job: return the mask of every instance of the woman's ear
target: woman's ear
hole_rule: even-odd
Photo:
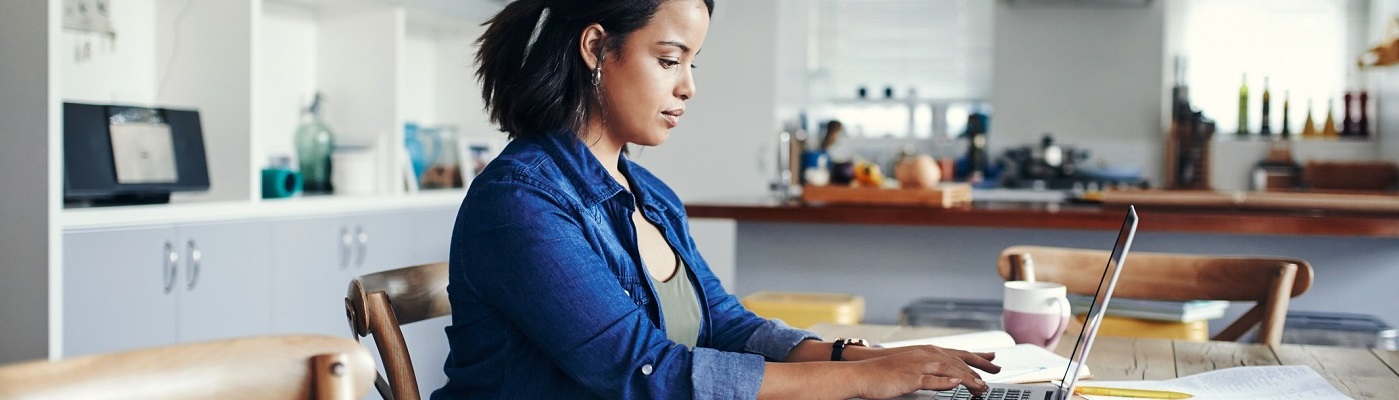
[[[599,24],[595,23],[588,26],[582,31],[579,43],[580,47],[579,50],[585,62],[589,69],[596,69],[603,53],[604,42],[606,38],[606,33],[604,28]]]

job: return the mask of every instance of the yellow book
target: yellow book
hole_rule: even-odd
[[[1208,341],[1209,329],[1207,321],[1176,322],[1148,320],[1119,316],[1105,315],[1099,330],[1100,335],[1105,336],[1147,338],[1174,339],[1201,342]],[[1076,316],[1081,323],[1085,319],[1083,315]]]

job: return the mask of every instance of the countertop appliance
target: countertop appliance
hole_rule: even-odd
[[[1090,152],[1085,149],[1059,145],[1051,133],[1045,133],[1039,144],[1006,149],[1002,161],[1007,165],[1001,178],[1002,186],[1009,188],[1025,188],[1043,190],[1094,190],[1116,186],[1145,187],[1147,183],[1137,174],[1129,174],[1113,173],[1085,168],[1084,163],[1090,158]]]

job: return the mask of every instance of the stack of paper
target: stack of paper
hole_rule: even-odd
[[[1113,298],[1108,305],[1104,315],[1130,317],[1144,319],[1165,321],[1186,322],[1221,318],[1227,310],[1229,302],[1217,300],[1165,301],[1123,298]],[[1088,296],[1069,294],[1068,298],[1075,314],[1086,314],[1093,296]]]
[[[1010,335],[1002,331],[987,331],[973,333],[902,341],[881,343],[881,347],[900,347],[918,345],[931,345],[947,348],[979,352],[996,352],[994,363],[1002,367],[1000,374],[981,373],[983,380],[993,383],[1023,383],[1044,382],[1063,379],[1070,364],[1068,359],[1038,346],[1031,344],[1016,345]],[[1087,378],[1092,376],[1089,370],[1086,366],[1080,370],[1079,378]]]
[[[1185,393],[1193,396],[1190,400],[1196,400],[1305,399],[1350,399],[1340,392],[1323,377],[1307,366],[1250,366],[1223,369],[1162,381],[1079,381],[1080,386],[1155,390]],[[1084,395],[1090,400],[1127,399],[1133,398],[1093,395]]]

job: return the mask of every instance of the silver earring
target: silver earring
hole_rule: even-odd
[[[596,68],[592,76],[592,85],[596,86],[600,84],[602,75],[602,67],[600,61],[599,64]]]

